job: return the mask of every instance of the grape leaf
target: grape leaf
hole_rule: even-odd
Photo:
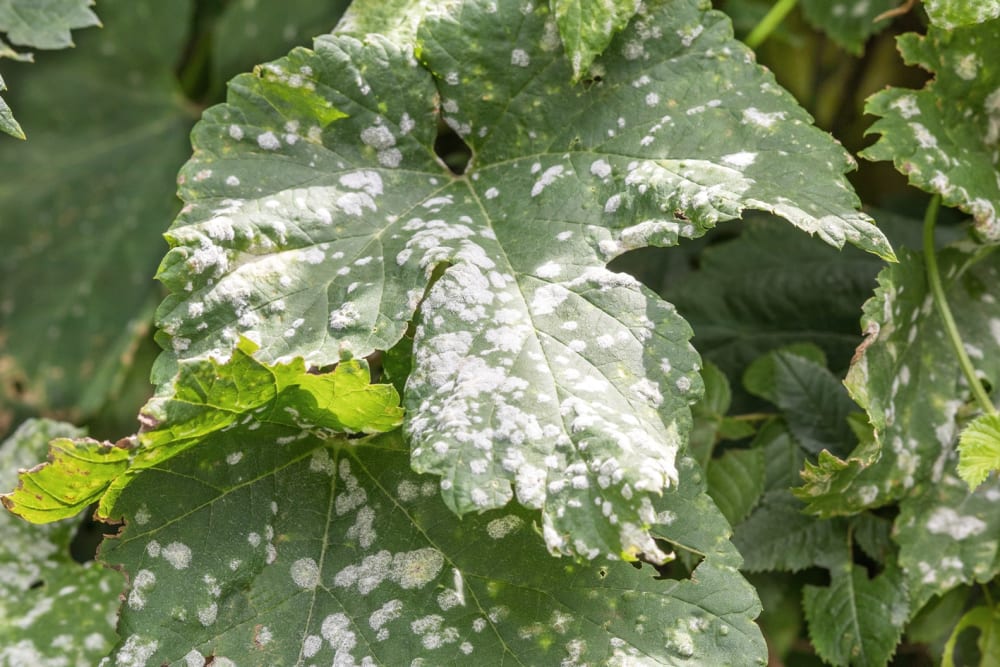
[[[895,522],[894,537],[900,548],[898,561],[905,573],[914,609],[920,609],[932,596],[944,594],[956,586],[975,582],[986,583],[1000,572],[1000,517],[995,508],[1000,495],[1000,481],[992,478],[971,493],[960,479],[950,473],[944,475],[938,484],[929,488],[920,496],[900,504],[900,513]]]
[[[547,543],[555,553],[665,556],[645,533],[651,498],[676,480],[675,455],[690,426],[689,403],[699,394],[698,357],[688,343],[689,329],[673,308],[628,277],[607,271],[606,262],[634,246],[675,244],[751,207],[772,210],[836,246],[849,241],[891,258],[891,248],[867,216],[854,210],[855,200],[841,174],[851,163],[734,40],[726,17],[693,0],[650,4],[605,53],[603,80],[573,86],[563,54],[546,37],[544,6],[527,15],[508,3],[465,2],[425,20],[417,34],[419,64],[407,45],[375,36],[320,36],[313,51],[302,49],[231,82],[229,103],[209,110],[193,132],[195,155],[182,172],[181,195],[188,204],[167,235],[172,247],[159,274],[172,293],[157,312],[166,355],[155,374],[162,381],[176,358],[225,353],[241,333],[262,343],[257,357],[268,362],[300,355],[313,367],[393,347],[421,305],[406,403],[415,470],[440,474],[446,504],[461,513],[504,506],[515,494],[523,505],[542,509]],[[433,151],[440,116],[472,149],[473,159],[461,176],[446,169]],[[597,499],[617,524],[592,515]],[[679,34],[699,26],[702,31],[689,45]],[[441,276],[423,297],[436,268]]]
[[[149,0],[107,0],[100,5],[105,29],[81,33],[75,52],[56,53],[19,74],[30,75],[24,82],[12,75],[7,79],[15,93],[12,100],[32,140],[22,143],[7,142],[0,153],[0,209],[4,214],[0,227],[0,399],[0,408],[12,405],[76,418],[93,413],[119,381],[148,325],[159,292],[149,277],[163,251],[158,236],[176,209],[174,193],[175,170],[183,161],[192,111],[177,93],[173,69],[187,30],[190,6],[188,1],[166,3]]]
[[[593,62],[609,45],[614,35],[623,29],[640,8],[640,0],[550,0],[550,5],[563,46],[571,63],[574,79],[578,80],[587,75]],[[679,36],[688,43],[697,38],[703,29],[700,25],[691,28]],[[642,49],[637,42],[636,48]]]
[[[925,0],[924,6],[930,19],[935,26],[946,29],[951,29],[976,23],[983,23],[1000,16],[1000,0]]]
[[[926,285],[922,254],[903,252],[899,263],[882,271],[875,295],[865,306],[862,324],[869,336],[860,348],[845,382],[854,399],[865,409],[876,432],[877,442],[861,444],[846,460],[822,454],[817,464],[807,464],[804,476],[806,483],[797,495],[808,502],[810,510],[825,516],[852,513],[893,502],[929,483],[937,483],[947,467],[958,431],[956,416],[969,398],[969,392]],[[938,255],[947,298],[968,351],[980,373],[995,387],[1000,377],[1000,356],[987,352],[997,345],[1000,311],[991,291],[1000,277],[1000,260],[995,255],[981,256],[969,245],[947,248]]]
[[[926,37],[911,33],[900,37],[898,44],[905,60],[935,73],[935,78],[921,90],[889,88],[869,98],[865,111],[881,118],[866,131],[882,135],[877,142],[860,154],[872,160],[892,160],[899,171],[907,175],[912,184],[928,192],[941,194],[945,204],[958,207],[975,218],[977,231],[987,241],[1000,241],[1000,222],[995,204],[1000,200],[1000,183],[996,178],[1000,156],[1000,65],[1000,20],[949,31],[931,25]]]
[[[620,562],[575,562],[548,558],[533,526],[538,514],[518,507],[470,517],[458,524],[439,498],[436,479],[409,472],[408,451],[398,432],[363,441],[319,440],[312,436],[280,444],[294,429],[269,423],[250,433],[244,426],[209,434],[200,446],[138,476],[113,507],[127,522],[119,538],[105,541],[101,558],[127,570],[132,582],[122,609],[118,658],[140,655],[151,664],[212,661],[223,664],[421,664],[571,664],[685,664],[692,656],[713,665],[766,663],[766,647],[752,619],[761,609],[752,590],[736,569],[740,558],[725,539],[725,522],[697,486],[667,492],[656,507],[670,523],[656,528],[664,537],[706,554],[691,580],[657,580],[649,568],[638,570]],[[689,521],[696,529],[679,528]]]
[[[78,522],[64,521],[43,526],[30,524],[4,511],[0,511],[0,572],[0,665],[94,665],[115,643],[114,623],[119,591],[124,582],[120,574],[100,567],[92,561],[86,564],[76,563],[70,555],[70,544],[78,527]],[[51,438],[80,436],[83,432],[67,424],[45,420],[28,420],[0,446],[0,487],[8,488],[14,485],[18,468],[29,466],[42,457]]]
[[[990,473],[1000,469],[1000,417],[996,414],[980,415],[964,428],[959,438],[959,450],[958,475],[973,489],[983,482]]]
[[[87,505],[99,501],[98,516],[106,517],[117,496],[143,470],[157,466],[200,443],[208,434],[246,425],[248,432],[266,422],[295,428],[297,434],[376,433],[398,428],[402,418],[398,395],[391,385],[371,385],[367,367],[359,361],[344,361],[328,374],[308,374],[301,359],[268,368],[251,357],[257,346],[243,338],[225,364],[212,359],[183,362],[171,393],[150,399],[139,416],[145,428],[133,439],[122,441],[117,446],[88,439],[53,441],[49,463],[21,473],[18,489],[1,497],[6,508],[33,522],[46,522],[75,515]]]
[[[873,21],[878,15],[899,5],[898,0],[855,0],[836,2],[828,0],[803,0],[801,4],[803,15],[812,26],[825,33],[834,41],[852,54],[860,56],[868,39],[889,25],[889,20]]]
[[[803,591],[803,604],[809,627],[809,634],[819,656],[827,663],[838,666],[885,667],[894,653],[909,615],[909,607],[905,582],[897,569],[889,569],[870,580],[864,568],[847,561],[832,570],[830,586],[826,587],[807,585]]]

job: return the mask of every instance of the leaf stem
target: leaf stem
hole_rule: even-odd
[[[781,23],[787,15],[796,5],[798,0],[779,0],[753,29],[744,41],[750,47],[755,49],[761,45],[767,38]]]
[[[935,195],[930,201],[925,215],[923,235],[924,257],[928,283],[938,312],[942,319],[946,333],[973,394],[981,409],[987,414],[998,414],[996,409],[979,379],[965,348],[944,292],[938,266],[934,240],[934,232],[941,199],[940,195]]]

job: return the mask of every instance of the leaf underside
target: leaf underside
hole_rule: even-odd
[[[554,553],[666,556],[648,537],[651,498],[677,480],[675,456],[690,427],[689,403],[699,394],[698,357],[687,341],[691,330],[670,306],[626,276],[607,271],[606,262],[633,247],[676,244],[752,207],[772,211],[836,246],[848,241],[891,258],[888,242],[861,212],[841,175],[852,163],[734,39],[728,19],[693,0],[650,4],[614,41],[600,61],[603,77],[576,85],[544,7],[525,14],[509,3],[468,2],[424,20],[416,36],[417,63],[407,46],[376,36],[331,35],[230,83],[229,103],[210,109],[193,133],[195,156],[182,172],[181,197],[189,204],[167,235],[172,247],[159,274],[172,293],[157,313],[166,354],[155,371],[159,382],[169,378],[178,359],[226,352],[240,334],[260,342],[259,359],[271,361],[301,356],[313,367],[393,347],[421,305],[406,403],[414,469],[439,475],[446,505],[461,513],[501,507],[516,496],[521,505],[541,509],[546,542]],[[452,174],[433,152],[439,117],[468,143],[473,156],[463,175]],[[447,266],[425,296],[431,274]]]

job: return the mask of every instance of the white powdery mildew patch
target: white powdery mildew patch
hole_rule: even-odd
[[[487,525],[487,533],[492,539],[499,540],[518,530],[524,523],[523,519],[515,515],[507,515],[507,516],[491,520]]]
[[[141,610],[145,607],[146,601],[146,594],[156,584],[156,575],[151,571],[147,569],[141,569],[136,574],[132,583],[132,588],[127,599],[127,603],[132,610]]]
[[[435,549],[429,547],[411,551],[392,554],[386,549],[364,558],[359,564],[346,566],[334,576],[334,586],[342,588],[355,588],[362,595],[366,595],[386,581],[390,581],[407,590],[421,588],[436,578],[441,572],[444,562],[442,554]]]
[[[772,112],[764,112],[754,107],[749,107],[743,111],[742,116],[744,123],[758,126],[766,129],[770,128],[777,122],[786,118],[786,113],[782,111]]]
[[[339,331],[345,329],[359,321],[360,317],[360,313],[356,305],[350,302],[346,302],[338,308],[331,311],[329,318],[329,325],[331,329]]]
[[[276,135],[273,132],[269,131],[259,135],[257,138],[257,142],[260,148],[267,150],[276,150],[281,147],[280,141]]]
[[[544,189],[553,183],[559,178],[563,176],[566,168],[562,165],[555,165],[545,170],[532,186],[531,193],[531,197],[536,197],[542,193]]]
[[[318,566],[315,560],[311,558],[301,558],[292,563],[290,570],[291,578],[298,587],[307,590],[313,590],[318,585],[320,578],[320,574]]]
[[[528,67],[530,64],[530,57],[526,51],[522,49],[514,49],[511,53],[511,65],[519,67]]]
[[[162,548],[161,555],[176,569],[181,570],[189,567],[192,557],[192,551],[187,545],[177,542],[173,542]]]
[[[916,96],[912,95],[902,95],[891,103],[889,107],[899,112],[904,119],[910,119],[921,114]]]
[[[946,534],[956,540],[963,540],[982,533],[988,526],[984,521],[974,516],[964,516],[957,513],[953,508],[941,507],[934,510],[927,522],[926,527],[929,532],[936,534]]]
[[[158,648],[159,642],[154,639],[147,639],[143,638],[138,635],[130,635],[115,656],[115,663],[116,667],[145,667],[152,656]]]

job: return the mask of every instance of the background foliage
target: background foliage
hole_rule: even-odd
[[[0,470],[6,511],[0,518],[0,665],[289,664],[722,664],[849,665],[992,664],[996,656],[1000,426],[990,390],[999,381],[996,238],[1000,188],[1000,3],[930,0],[894,13],[894,1],[739,0],[620,2],[348,2],[0,0],[0,129],[13,136],[0,144]]]

